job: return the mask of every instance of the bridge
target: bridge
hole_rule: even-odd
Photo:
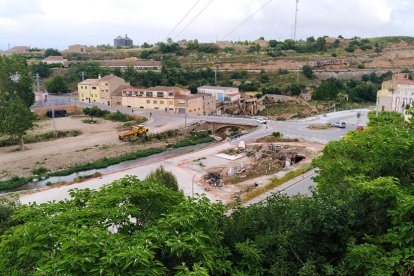
[[[207,130],[208,130],[213,134],[225,129],[234,127],[236,128],[240,128],[247,131],[257,127],[257,124],[252,122],[253,123],[247,123],[245,122],[241,123],[227,122],[207,121],[203,121],[205,122],[201,122],[200,126]]]

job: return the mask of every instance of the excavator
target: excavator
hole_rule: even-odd
[[[127,130],[122,131],[118,133],[118,135],[119,139],[125,142],[132,141],[139,139],[141,137],[145,136],[149,130],[150,129],[146,128],[142,125],[135,125],[137,126],[133,126]]]

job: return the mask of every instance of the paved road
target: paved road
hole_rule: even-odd
[[[162,165],[168,170],[173,171],[177,178],[180,187],[186,195],[191,195],[193,190],[197,193],[203,193],[202,187],[194,183],[194,172],[181,167],[180,164],[186,161],[208,156],[234,146],[242,140],[248,142],[268,135],[277,130],[287,136],[292,136],[302,138],[306,140],[326,143],[333,140],[337,140],[344,136],[349,130],[354,130],[357,123],[366,123],[367,119],[367,110],[361,110],[363,114],[362,118],[356,119],[356,111],[348,111],[331,113],[324,116],[317,116],[301,120],[287,121],[269,121],[267,125],[258,125],[258,128],[240,138],[191,153],[141,166],[138,166],[124,170],[110,173],[104,175],[100,178],[93,179],[82,183],[53,189],[21,197],[22,203],[35,202],[40,203],[52,200],[60,200],[68,197],[68,190],[75,188],[98,188],[105,184],[109,183],[126,175],[135,175],[143,179],[150,171]],[[170,114],[166,115],[161,112],[152,112],[152,117],[149,124],[155,125],[165,122],[169,125],[169,122],[178,120],[190,122],[201,120],[236,123],[256,123],[255,119],[251,118],[207,116],[189,116],[185,119],[183,115]],[[287,186],[290,182],[280,186],[277,190],[282,190],[288,195],[309,193],[308,187],[312,186],[313,182],[310,177],[306,177],[304,180],[296,179],[291,186]],[[312,130],[306,127],[312,123],[319,123],[332,122],[338,120],[344,120],[348,123],[347,128],[343,129],[317,130]],[[58,104],[64,104],[65,99],[50,96],[50,102]],[[117,109],[107,106],[100,107],[113,111]],[[148,111],[139,111],[139,114],[147,115]],[[208,196],[213,200],[217,199],[212,193]],[[123,108],[123,112],[131,112],[129,109]],[[89,106],[89,104],[82,103],[81,106]],[[70,101],[66,98],[67,103]]]

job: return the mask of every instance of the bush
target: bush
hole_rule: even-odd
[[[286,69],[278,69],[278,74],[280,75],[289,74],[289,71]]]
[[[171,189],[177,191],[179,190],[178,184],[175,175],[170,172],[165,170],[161,165],[160,167],[150,173],[145,179],[145,181],[147,181],[162,184]]]
[[[190,137],[180,140],[175,143],[171,144],[168,144],[167,147],[172,148],[178,148],[187,146],[200,144],[204,143],[208,143],[214,140],[207,132],[193,132]]]
[[[278,132],[272,132],[272,136],[276,138],[280,138],[284,135],[282,133]]]
[[[105,119],[113,121],[123,122],[127,122],[132,120],[134,119],[129,116],[120,112],[118,109],[116,112],[107,114],[105,115]]]
[[[33,174],[36,175],[44,175],[49,171],[46,168],[42,167],[37,167],[39,168],[34,168],[32,171]]]
[[[3,181],[0,181],[0,191],[13,189],[24,185],[28,183],[32,180],[31,178],[19,177],[15,176],[11,178],[11,179]]]

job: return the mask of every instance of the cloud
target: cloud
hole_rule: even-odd
[[[5,49],[8,41],[13,45],[28,45],[40,47],[56,47],[64,49],[70,44],[79,43],[93,45],[111,43],[113,38],[120,34],[129,34],[137,45],[145,41],[152,42],[163,40],[196,0],[182,0],[178,1],[162,0],[141,1],[123,0],[0,0],[0,49]],[[414,2],[409,0],[350,0],[346,1],[328,0],[299,0],[298,37],[303,38],[311,36],[332,35],[359,36],[363,37],[395,35],[410,35],[414,26]],[[211,41],[221,39],[269,0],[228,0],[224,1],[214,0],[211,4],[177,39],[198,39],[202,41]],[[229,36],[229,40],[256,39],[261,36],[270,39],[283,40],[292,36],[295,7],[295,0],[273,0],[272,2]],[[211,0],[202,0],[172,35],[173,37]]]

